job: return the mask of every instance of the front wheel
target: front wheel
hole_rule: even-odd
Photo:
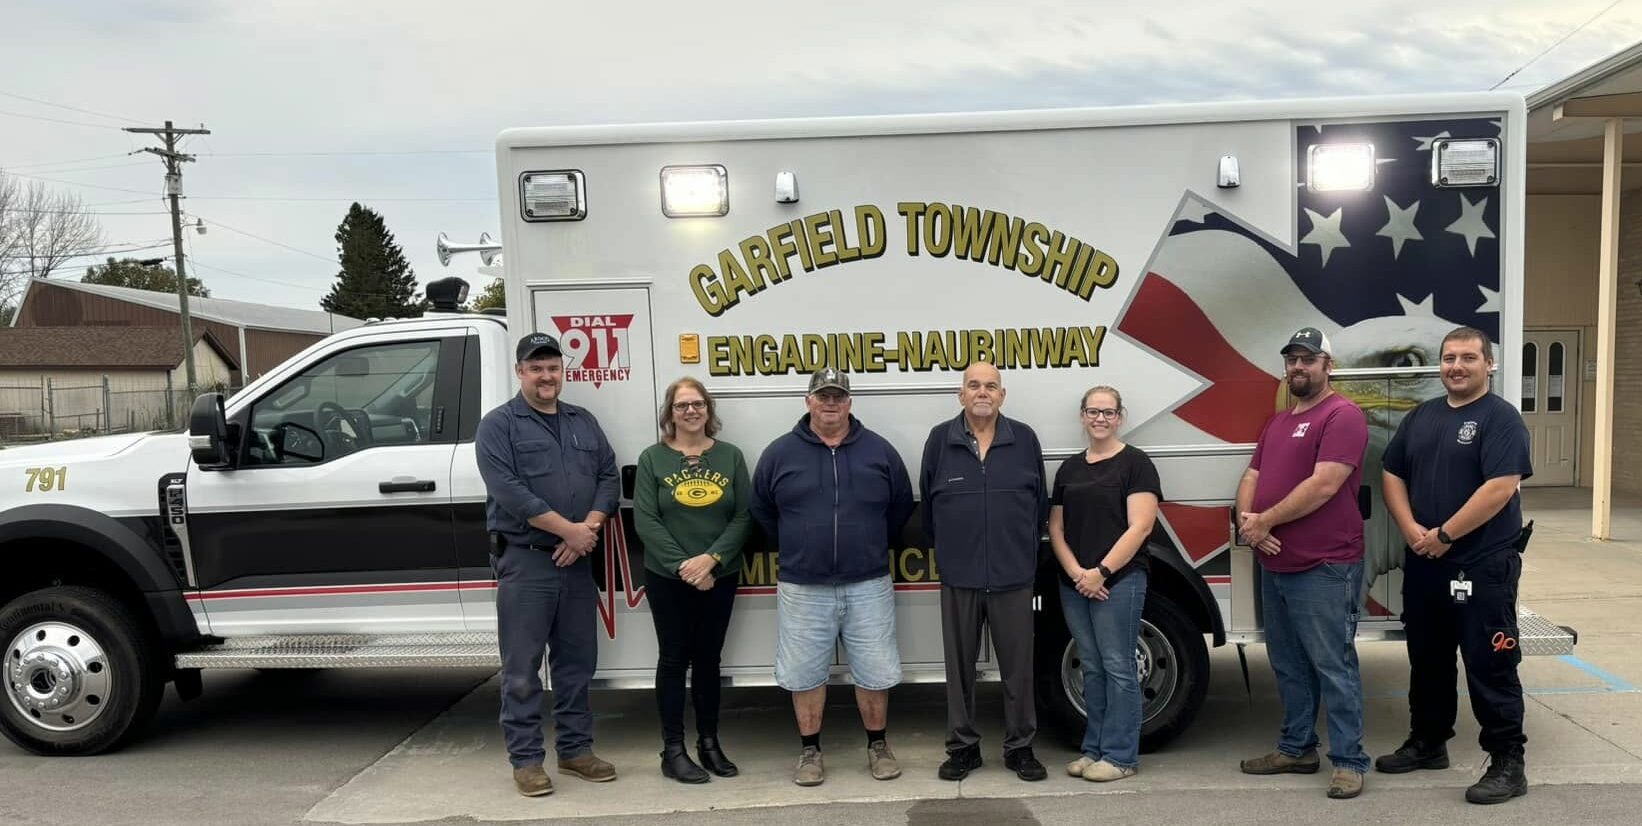
[[[18,746],[40,755],[90,755],[116,747],[136,733],[156,709],[165,688],[151,636],[124,604],[102,591],[84,586],[56,586],[27,593],[0,608],[0,639],[5,645],[0,673],[0,730]]]
[[[1206,698],[1209,674],[1208,652],[1203,635],[1193,624],[1188,614],[1168,597],[1153,590],[1147,594],[1136,655],[1142,699],[1141,751],[1148,752],[1158,749],[1189,727]],[[1053,730],[1074,747],[1080,743],[1087,723],[1080,658],[1059,611],[1041,613],[1037,636],[1035,681],[1040,708]]]

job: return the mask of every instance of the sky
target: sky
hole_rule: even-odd
[[[0,41],[10,70],[0,73],[0,169],[24,182],[41,181],[78,195],[103,224],[105,248],[55,276],[76,278],[108,254],[171,255],[161,160],[138,151],[156,139],[122,132],[121,126],[205,126],[212,134],[186,140],[185,213],[206,222],[207,234],[186,233],[191,271],[218,297],[314,309],[337,276],[335,229],[354,200],[381,212],[422,282],[457,274],[480,286],[473,255],[442,269],[433,252],[439,231],[461,242],[500,233],[493,147],[496,133],[510,127],[1019,109],[1504,89],[1528,93],[1642,40],[1642,0],[1375,0],[1326,4],[1312,0],[1116,2],[1105,0],[943,0],[830,0],[826,4],[755,0],[552,2],[378,0],[0,0]]]

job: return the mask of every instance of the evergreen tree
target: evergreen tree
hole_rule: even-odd
[[[116,286],[176,294],[176,275],[174,269],[163,265],[158,259],[139,260],[131,258],[116,259],[109,257],[104,265],[88,267],[85,274],[81,279],[82,283]],[[188,291],[191,296],[209,297],[209,291],[198,278],[188,277]]]
[[[350,208],[335,235],[341,268],[330,293],[319,301],[324,310],[357,318],[382,317],[414,317],[422,315],[426,304],[417,291],[417,280],[401,249],[377,212],[356,202]]]

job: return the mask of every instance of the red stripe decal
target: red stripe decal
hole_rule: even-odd
[[[1279,381],[1250,362],[1229,343],[1189,295],[1167,279],[1155,273],[1148,273],[1118,327],[1119,331],[1203,377],[1210,386],[1171,412],[1221,441],[1243,443],[1257,441],[1262,425],[1275,409]]]
[[[1183,546],[1181,550],[1195,567],[1230,545],[1230,529],[1229,512],[1226,506],[1196,506],[1165,502],[1160,505],[1161,515],[1176,538]]]

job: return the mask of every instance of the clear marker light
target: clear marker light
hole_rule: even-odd
[[[1364,191],[1374,188],[1376,171],[1375,152],[1372,144],[1319,144],[1311,147],[1308,154],[1307,186],[1317,192]]]
[[[662,211],[668,217],[722,216],[728,213],[728,194],[727,171],[723,165],[705,165],[701,166],[668,166],[661,169]]]

